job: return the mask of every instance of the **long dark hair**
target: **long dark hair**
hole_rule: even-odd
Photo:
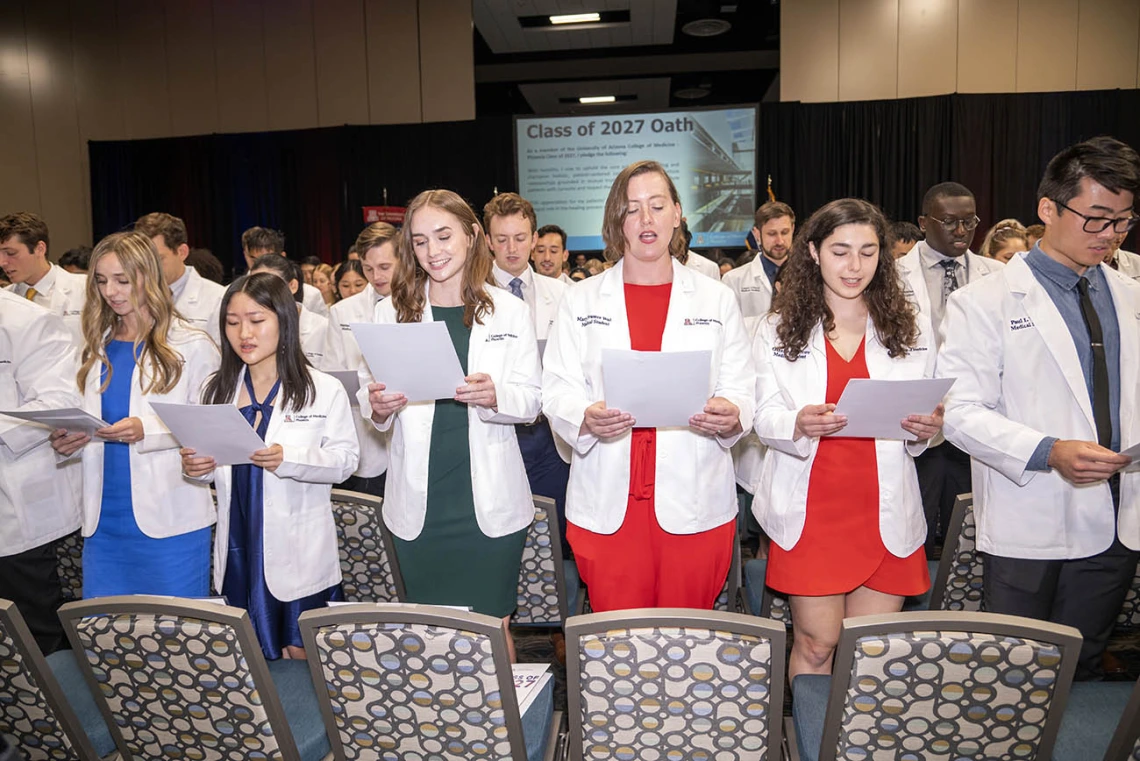
[[[825,287],[820,268],[809,252],[809,244],[819,250],[824,242],[838,227],[849,224],[867,224],[874,229],[880,245],[876,271],[862,294],[880,342],[892,357],[903,357],[916,345],[919,333],[914,308],[905,297],[890,250],[888,224],[880,209],[865,200],[848,198],[830,202],[815,212],[796,234],[792,251],[780,272],[781,288],[772,301],[772,311],[781,316],[776,330],[779,344],[787,361],[795,361],[808,344],[813,330],[821,323],[826,333],[835,328],[834,316],[824,298]]]
[[[279,334],[276,355],[277,370],[281,383],[279,397],[290,410],[297,411],[308,405],[315,398],[315,387],[309,371],[309,364],[301,349],[298,310],[292,294],[282,278],[268,272],[241,276],[228,287],[220,306],[220,332],[223,337],[220,369],[206,381],[202,401],[206,404],[225,404],[233,401],[237,383],[245,364],[226,338],[226,317],[229,305],[235,294],[243,293],[259,305],[273,312],[277,317]]]

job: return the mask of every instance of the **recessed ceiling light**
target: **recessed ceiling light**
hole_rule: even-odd
[[[683,88],[678,90],[674,93],[675,97],[688,100],[693,100],[703,98],[710,94],[710,90],[705,87],[691,87],[689,88]]]
[[[731,30],[731,23],[723,19],[709,18],[692,21],[686,24],[682,28],[682,32],[688,35],[696,37],[710,37],[719,35]]]
[[[614,103],[616,100],[615,96],[611,95],[607,95],[605,96],[584,96],[579,98],[578,102],[585,105],[592,104],[601,104]]]
[[[551,25],[571,24],[594,23],[600,22],[601,18],[600,13],[594,12],[585,13],[558,15],[553,15],[549,17]]]

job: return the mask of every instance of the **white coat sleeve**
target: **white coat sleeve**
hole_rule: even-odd
[[[201,404],[201,391],[207,379],[220,368],[220,354],[212,339],[191,341],[180,347],[175,347],[182,352],[184,358],[183,371],[184,376],[178,385],[185,390],[184,398],[166,400],[179,403],[194,404]],[[144,453],[179,448],[180,444],[159,417],[147,405],[147,411],[139,416],[143,426],[144,436],[136,445],[140,453]]]
[[[586,408],[595,403],[587,383],[581,359],[582,351],[583,330],[579,325],[573,312],[572,301],[568,293],[561,301],[547,341],[543,359],[542,388],[542,408],[554,432],[581,455],[585,455],[599,440],[590,432],[581,432]]]
[[[507,378],[491,380],[495,383],[496,399],[496,408],[476,407],[479,418],[485,422],[506,424],[531,423],[536,419],[541,411],[541,370],[533,324],[528,310],[521,310],[519,322],[511,327],[517,332],[518,353],[512,357]]]
[[[355,472],[359,459],[360,450],[347,393],[337,381],[335,386],[329,385],[325,391],[330,394],[323,430],[319,441],[315,440],[308,446],[283,444],[283,462],[278,466],[275,475],[297,481],[312,483],[339,483]]]
[[[922,441],[907,441],[904,446],[908,454],[912,457],[917,457],[927,450],[930,446],[940,444],[944,439],[944,434],[940,432],[932,438]],[[931,341],[927,341],[928,346],[923,374],[924,378],[935,378],[937,353]],[[925,331],[927,336],[931,335],[932,328],[928,320],[920,314],[917,318],[919,323],[920,330]]]
[[[14,411],[48,410],[83,406],[76,383],[77,359],[72,334],[60,317],[46,311],[31,322],[12,345],[15,366],[13,375],[21,403]],[[48,438],[50,432],[40,426],[21,423],[12,418],[0,418],[0,441],[14,451],[26,452]]]
[[[390,430],[399,412],[392,414],[382,423],[376,423],[372,418],[372,410],[369,398],[368,385],[377,381],[368,365],[366,360],[362,358],[361,364],[357,369],[359,388],[357,392],[358,411],[367,424],[374,426],[377,431],[384,432]],[[375,323],[380,324],[389,324],[395,321],[395,314],[388,309],[384,309],[378,304],[375,314]]]
[[[347,369],[341,330],[338,320],[330,314],[327,320],[326,335],[324,343],[323,367],[317,368],[325,371]]]
[[[725,298],[722,303],[722,319],[724,327],[724,338],[714,395],[727,399],[738,407],[740,415],[741,432],[732,436],[716,436],[722,448],[729,449],[752,428],[755,412],[756,369],[750,340],[739,309],[734,298]]]
[[[807,458],[811,451],[812,440],[805,436],[795,439],[796,421],[799,410],[790,408],[791,399],[786,399],[774,370],[773,362],[786,360],[774,354],[775,330],[766,320],[757,330],[753,345],[753,356],[756,366],[756,410],[753,428],[759,438],[764,445],[801,459]]]
[[[1036,474],[1026,469],[1033,452],[1046,434],[1020,422],[1012,421],[1002,413],[1002,338],[1001,315],[997,310],[973,308],[965,292],[955,292],[948,301],[941,329],[942,344],[937,358],[936,377],[957,379],[946,397],[944,431],[946,439],[972,457],[996,470],[1018,485],[1026,485]]]

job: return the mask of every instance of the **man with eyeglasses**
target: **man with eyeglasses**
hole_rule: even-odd
[[[1003,263],[976,254],[970,250],[978,223],[975,198],[969,189],[957,182],[945,182],[932,186],[923,197],[919,226],[926,240],[920,240],[896,263],[905,293],[919,311],[930,316],[936,347],[940,339],[939,332],[947,298],[959,288],[1001,269]],[[941,546],[958,494],[971,492],[970,457],[950,443],[931,444],[915,461],[928,529],[925,549],[929,557]]]
[[[1026,255],[1013,258],[999,273],[953,295],[948,302],[936,374],[957,379],[945,402],[945,436],[973,457],[977,546],[984,560],[984,608],[990,612],[1019,615],[1074,626],[1084,635],[1076,678],[1099,678],[1105,645],[1137,567],[1140,547],[1140,471],[1122,472],[1134,460],[1119,453],[1140,443],[1140,284],[1103,264],[1117,237],[1135,226],[1134,200],[1140,189],[1140,154],[1113,138],[1100,137],[1069,147],[1050,160],[1038,190],[1038,215],[1046,227],[1043,237]]]

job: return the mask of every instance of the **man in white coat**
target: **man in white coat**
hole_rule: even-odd
[[[969,189],[955,182],[945,182],[933,186],[924,195],[919,226],[926,239],[918,241],[908,253],[896,261],[904,291],[917,310],[929,318],[937,345],[945,311],[946,299],[958,288],[1000,270],[1003,263],[974,254],[970,249],[978,223],[975,198]],[[915,460],[927,523],[926,553],[930,557],[942,543],[957,496],[971,491],[970,457],[953,445],[936,441]]]
[[[795,227],[795,214],[789,205],[780,202],[770,201],[759,207],[755,214],[752,233],[761,249],[752,261],[725,274],[722,281],[733,290],[744,317],[760,317],[768,313],[772,300],[775,278],[790,254]]]
[[[266,254],[273,254],[288,257],[284,247],[285,239],[283,233],[273,229],[261,227],[253,227],[244,231],[241,238],[244,258],[248,269],[252,267],[255,260]],[[302,302],[307,310],[323,317],[329,317],[329,308],[319,290],[302,279],[300,285],[302,292]]]
[[[536,241],[531,256],[537,273],[560,281],[568,285],[574,283],[564,270],[570,253],[566,248],[567,236],[565,232],[561,227],[551,224],[539,228],[536,235]]]
[[[48,260],[49,238],[48,227],[42,218],[32,212],[16,212],[0,219],[0,264],[11,283],[8,290],[47,309],[61,317],[77,344],[82,342],[81,314],[85,301],[87,277],[65,271]]]
[[[190,325],[204,331],[220,346],[221,341],[220,308],[226,289],[219,284],[202,277],[194,268],[185,264],[189,251],[187,229],[182,219],[166,213],[156,212],[145,215],[135,222],[135,230],[152,239],[158,251],[163,274],[174,300],[174,306]]]
[[[384,221],[369,224],[358,236],[353,248],[360,253],[363,272],[369,283],[364,290],[333,305],[330,310],[330,320],[334,334],[340,343],[340,355],[343,359],[345,370],[363,371],[366,364],[351,329],[353,323],[373,323],[377,304],[391,294],[391,282],[397,265],[396,250],[398,243],[398,230]],[[361,452],[356,472],[340,487],[380,496],[384,494],[384,477],[388,464],[387,441],[389,433],[378,431],[376,427],[359,415],[354,415]],[[353,397],[350,402],[355,406],[357,401]]]
[[[1140,280],[1140,255],[1120,248],[1127,237],[1128,233],[1120,233],[1115,240],[1115,249],[1105,258],[1105,264],[1127,276],[1135,280]]]
[[[1077,678],[1097,678],[1107,638],[1135,573],[1140,547],[1140,472],[1121,472],[1132,460],[1118,453],[1140,443],[1140,417],[1137,413],[1140,370],[1140,284],[1102,264],[1116,234],[1135,225],[1134,197],[1140,190],[1140,155],[1113,138],[1096,138],[1063,150],[1050,161],[1038,190],[1038,215],[1045,225],[1044,237],[1025,255],[1013,258],[1001,271],[953,294],[947,304],[937,375],[957,379],[945,402],[945,436],[972,456],[978,549],[984,556],[984,606],[990,612],[1013,614],[1074,626],[1084,635]]]
[[[536,216],[532,205],[516,193],[501,193],[484,206],[484,223],[489,244],[495,259],[493,273],[497,284],[525,302],[533,318],[536,337],[544,346],[567,286],[555,278],[536,276],[529,267],[536,240]],[[515,429],[532,492],[555,500],[564,553],[570,552],[565,537],[565,498],[569,475],[569,451],[564,444],[562,453],[547,420],[541,416],[533,423],[516,425]]]
[[[0,597],[14,601],[44,653],[49,654],[63,645],[63,631],[55,612],[61,601],[56,541],[78,529],[81,523],[78,462],[58,465],[46,429],[0,415]],[[60,317],[22,297],[0,290],[0,409],[28,411],[77,407],[80,403],[76,378],[75,342]]]

